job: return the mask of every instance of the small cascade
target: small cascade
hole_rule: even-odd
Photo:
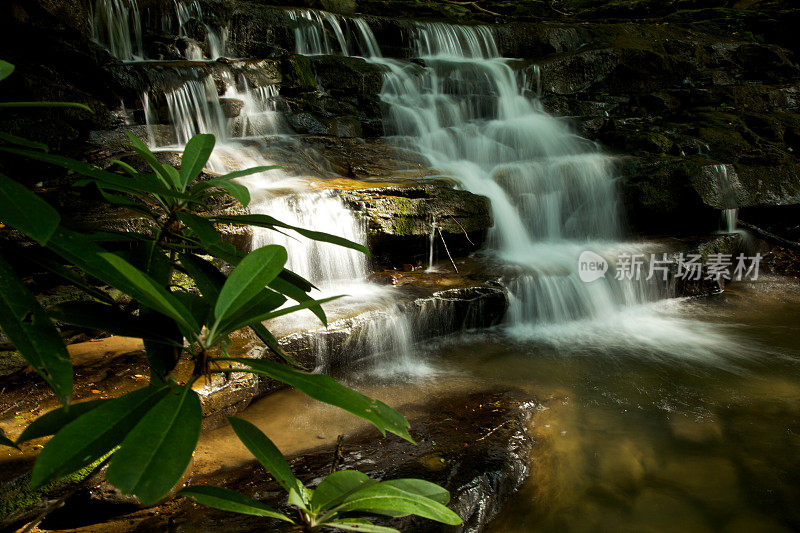
[[[369,26],[362,18],[349,18],[323,11],[308,9],[293,9],[288,11],[288,16],[294,25],[295,52],[304,55],[334,55],[374,57],[381,55],[380,50]]]
[[[498,58],[500,54],[493,34],[490,28],[483,26],[470,26],[454,25],[443,23],[416,23],[416,30],[412,37],[411,43],[417,57],[424,58],[477,59]]]
[[[234,87],[230,87],[225,94],[226,98],[241,100],[244,104],[239,116],[232,120],[229,127],[231,135],[236,138],[261,138],[278,134],[284,132],[282,115],[277,109],[277,103],[279,99],[279,88],[275,85],[262,86],[251,90],[245,79],[244,87],[241,91]]]
[[[361,282],[367,278],[368,272],[366,256],[359,252],[342,247],[281,234],[255,229],[253,247],[259,247],[268,244],[280,244],[287,249],[289,257],[288,268],[318,284],[323,291],[345,289],[354,282]],[[252,211],[267,213],[281,221],[286,221],[303,228],[319,231],[334,231],[337,235],[355,242],[366,242],[366,221],[358,220],[345,206],[335,194],[306,192],[302,194],[277,196],[270,198],[265,198],[251,206]]]
[[[334,49],[330,40],[326,26],[326,21],[335,34],[340,53],[347,55],[347,45],[337,16],[329,13],[307,9],[288,11],[288,17],[296,23],[294,31],[296,52],[303,55],[331,55]]]
[[[138,61],[146,59],[142,36],[144,27],[137,0],[95,0],[91,22],[93,39],[106,48],[117,58],[126,61]],[[174,0],[175,19],[177,22],[178,36],[187,37],[186,25],[193,20],[200,22],[205,29],[210,59],[216,59],[226,54],[227,28],[217,31],[203,21],[202,8],[198,0]],[[195,44],[191,43],[186,48],[185,57],[189,60],[204,60],[203,51]],[[173,29],[173,18],[169,14],[163,13],[160,20],[161,31],[168,32]]]
[[[738,201],[736,192],[739,187],[738,181],[738,177],[732,167],[722,164],[711,165],[709,172],[712,182],[716,185],[719,203],[723,206],[721,214],[722,230],[727,233],[736,233],[738,220]]]
[[[142,23],[137,0],[96,0],[91,21],[92,36],[95,41],[105,47],[116,57],[123,60],[132,60],[145,58],[142,37]]]
[[[542,96],[542,78],[541,67],[538,65],[533,65],[529,68],[521,71],[522,80],[521,82],[522,86],[525,90],[530,91],[537,100],[538,101]]]
[[[202,8],[198,0],[187,1],[185,0],[174,0],[174,3],[178,26],[178,35],[185,37],[187,34],[185,27],[190,21],[195,20],[201,23],[205,29],[207,43],[209,51],[209,59],[216,59],[225,55],[226,50],[227,32],[227,28],[223,28],[218,32],[209,25],[205,23]],[[187,59],[192,60],[196,60],[203,59],[202,53],[197,57],[198,50],[192,49],[190,53],[187,49]]]
[[[220,140],[224,140],[228,137],[226,120],[221,107],[216,86],[212,78],[208,76],[200,80],[191,80],[186,82],[180,87],[165,94],[171,121],[179,144],[184,145],[193,136],[199,133],[212,133]]]
[[[734,233],[737,231],[738,219],[738,208],[732,208],[730,209],[723,209],[722,214],[724,228],[727,233]]]
[[[432,219],[431,226],[431,231],[429,237],[429,258],[427,272],[435,272],[434,263],[434,247],[436,235],[437,228],[435,214]]]

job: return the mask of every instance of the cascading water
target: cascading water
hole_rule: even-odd
[[[136,0],[97,0],[94,6],[93,16],[91,20],[93,39],[100,44],[106,47],[115,57],[125,60],[140,59],[144,57],[144,52],[142,38],[142,26],[140,14]]]
[[[691,352],[692,324],[664,311],[661,300],[668,295],[668,284],[659,273],[650,274],[647,261],[629,275],[621,275],[612,265],[606,275],[587,283],[578,274],[579,258],[584,251],[596,252],[596,258],[613,265],[618,257],[646,257],[643,245],[622,243],[613,159],[600,151],[596,145],[576,135],[565,122],[547,114],[538,99],[542,87],[541,70],[534,68],[529,77],[512,69],[514,61],[501,56],[492,28],[417,22],[411,40],[417,61],[410,62],[383,58],[375,53],[369,60],[387,67],[381,99],[389,108],[383,125],[398,147],[417,151],[442,173],[456,178],[465,189],[490,198],[495,224],[489,235],[490,252],[506,263],[510,303],[507,331],[515,336],[568,345],[625,342],[648,347],[660,342]]]
[[[142,37],[144,28],[137,0],[95,0],[91,22],[92,35],[95,41],[105,47],[117,58],[126,61],[139,61],[146,58]],[[174,0],[174,10],[179,36],[186,37],[185,25],[194,19],[204,25],[209,51],[210,60],[225,56],[227,36],[227,27],[217,31],[203,21],[203,10],[198,0]],[[200,60],[204,59],[202,50],[195,44],[187,47],[185,55],[188,60]],[[161,19],[161,30],[166,32],[172,30],[173,20],[171,15],[164,13]]]
[[[209,25],[203,22],[204,18],[202,8],[198,0],[187,1],[185,0],[175,0],[174,4],[177,17],[178,27],[178,34],[181,36],[186,36],[186,31],[185,27],[191,20],[195,20],[203,24],[205,29],[210,59],[216,59],[224,56],[226,50],[227,32],[227,28],[223,28],[218,32]],[[186,58],[192,60],[202,59],[202,52],[197,50],[191,52],[194,56]],[[200,56],[195,56],[199,52]]]
[[[735,171],[729,170],[729,165],[718,164],[711,166],[710,171],[712,179],[716,186],[720,202],[724,207],[722,210],[722,219],[723,231],[729,233],[733,233],[737,232],[738,215],[738,202],[736,192],[737,185]]]
[[[288,10],[288,16],[294,25],[295,52],[299,54],[308,55],[326,55],[339,54],[347,56],[353,56],[376,57],[381,55],[379,48],[367,23],[361,18],[349,18],[323,11],[308,9]]]
[[[230,85],[225,93],[226,97],[242,99],[244,104],[239,118],[225,119],[215,83],[210,76],[199,80],[189,80],[177,89],[166,93],[166,102],[178,144],[182,146],[196,133],[213,133],[219,142],[209,161],[211,171],[223,173],[254,166],[276,165],[278,163],[266,159],[258,143],[281,134],[273,101],[278,97],[277,87],[271,86],[251,90],[244,80]],[[250,176],[242,180],[252,191],[251,212],[268,213],[282,221],[305,228],[326,231],[336,228],[338,234],[356,242],[365,242],[365,230],[362,222],[333,195],[325,193],[314,193],[298,190],[302,185],[301,178],[278,169]],[[255,228],[254,245],[262,245],[268,242],[283,244],[290,252],[290,268],[324,288],[340,287],[356,280],[364,280],[367,275],[366,258],[358,252],[324,243],[298,239]],[[276,193],[291,190],[292,194]]]

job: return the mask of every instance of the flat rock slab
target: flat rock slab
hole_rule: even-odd
[[[415,477],[438,483],[452,492],[450,507],[464,519],[464,526],[448,527],[434,522],[409,518],[385,520],[380,523],[405,531],[482,531],[529,474],[528,462],[533,441],[528,429],[530,419],[538,404],[533,399],[518,391],[474,393],[470,395],[442,398],[424,407],[423,414],[412,420],[411,434],[419,445],[413,445],[393,435],[382,438],[374,429],[344,439],[340,469],[358,469],[376,479]],[[52,529],[67,530],[82,528],[96,532],[128,531],[221,532],[290,531],[289,527],[268,519],[233,514],[195,505],[185,499],[174,499],[157,507],[130,512],[130,508],[119,504],[117,516],[101,523],[93,523],[97,516],[114,516],[113,506],[94,503],[84,494],[69,502],[64,511],[53,514],[42,526]],[[271,478],[255,460],[244,466],[196,476],[190,480],[192,484],[208,483],[228,487],[296,516],[294,512],[284,506],[285,498]],[[307,486],[313,487],[329,472],[334,454],[332,447],[321,447],[291,459],[293,471]]]

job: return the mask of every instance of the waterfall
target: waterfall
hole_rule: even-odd
[[[737,231],[738,217],[738,208],[731,208],[729,209],[724,209],[722,213],[724,229],[727,233],[734,233]]]
[[[275,85],[264,86],[251,89],[245,79],[242,91],[233,86],[227,90],[224,96],[231,99],[241,100],[244,104],[239,116],[230,122],[231,135],[237,138],[260,138],[283,133],[282,116],[277,109],[277,102],[279,98],[279,88]]]
[[[129,60],[140,59],[144,57],[144,52],[142,38],[142,24],[138,5],[136,0],[97,0],[94,9],[91,25],[93,40],[105,47],[116,57],[123,60]]]
[[[347,55],[348,51],[347,44],[341,26],[339,17],[330,13],[307,9],[301,10],[292,10],[288,12],[289,17],[295,24],[294,35],[295,39],[296,53],[304,55],[329,55],[333,53],[333,48],[326,29],[326,21],[335,34],[340,53]]]
[[[179,36],[188,36],[185,27],[190,20],[195,20],[202,24],[205,30],[210,59],[216,59],[225,55],[226,49],[227,33],[227,28],[222,28],[219,33],[209,25],[205,23],[202,8],[198,0],[187,1],[185,0],[175,0],[174,4],[177,17]],[[187,59],[193,60],[202,59],[202,55],[196,58],[196,51],[191,58],[187,52]]]
[[[733,233],[737,232],[738,215],[738,201],[736,192],[740,185],[735,171],[732,166],[721,164],[711,165],[709,171],[710,177],[716,188],[719,202],[723,207],[721,214],[722,222],[722,231],[729,233]]]
[[[212,78],[208,76],[201,80],[191,80],[186,82],[180,87],[165,94],[171,121],[179,144],[185,145],[191,137],[199,133],[213,133],[219,140],[223,141],[227,139],[227,124],[220,103],[216,87]]]
[[[437,228],[435,214],[432,218],[431,227],[431,231],[429,235],[429,255],[427,272],[434,272],[434,248],[436,233]]]
[[[373,34],[365,20],[358,18],[349,18],[323,11],[308,9],[291,9],[287,13],[294,26],[295,53],[305,55],[327,55],[338,54],[346,56],[353,56],[376,57],[382,55]]]
[[[146,56],[143,45],[143,28],[142,19],[137,0],[96,0],[90,22],[93,39],[106,48],[118,59],[129,61],[144,60]],[[223,28],[218,32],[204,22],[202,8],[198,0],[174,0],[174,9],[177,22],[179,36],[187,37],[185,26],[189,21],[196,20],[204,26],[210,59],[216,59],[226,54],[227,28]],[[203,60],[202,50],[196,45],[190,44],[186,50],[186,60]],[[166,13],[161,16],[161,31],[169,31],[172,27],[172,17]]]
[[[369,60],[387,67],[381,98],[386,105],[385,128],[397,146],[418,152],[440,173],[456,178],[465,189],[490,198],[495,222],[489,236],[489,250],[508,265],[510,300],[508,319],[512,333],[528,334],[537,324],[569,324],[579,320],[602,319],[630,306],[658,300],[667,294],[664,280],[615,279],[613,267],[608,276],[589,283],[581,280],[577,274],[578,258],[586,249],[602,255],[610,264],[623,248],[614,243],[621,237],[613,159],[600,151],[597,145],[576,135],[566,122],[546,114],[539,101],[528,97],[541,95],[541,71],[534,67],[531,80],[512,69],[513,60],[501,56],[492,28],[416,22],[410,40],[417,62],[388,59],[374,53]]]
[[[209,161],[210,170],[222,173],[249,167],[278,164],[264,157],[262,147],[256,143],[244,143],[248,138],[256,141],[279,134],[278,117],[274,102],[279,93],[276,86],[260,87],[254,90],[242,79],[239,84],[230,84],[225,93],[227,98],[241,99],[244,103],[239,117],[232,119],[225,118],[214,81],[209,75],[201,79],[186,81],[182,86],[165,94],[169,114],[178,144],[182,147],[194,134],[211,133],[217,137],[218,145]],[[269,214],[284,222],[304,228],[335,233],[356,242],[366,242],[364,223],[345,207],[340,199],[328,193],[302,191],[300,177],[281,170],[273,170],[244,178],[240,180],[251,189],[253,200],[250,207],[252,212]],[[341,286],[353,281],[362,281],[368,276],[365,255],[349,249],[265,230],[255,229],[254,245],[261,246],[267,243],[277,243],[286,247],[289,252],[291,268],[321,286]]]
[[[258,247],[268,244],[280,244],[286,248],[289,256],[288,268],[320,285],[322,289],[335,291],[339,289],[346,290],[348,285],[365,280],[368,274],[366,256],[353,250],[315,241],[301,240],[290,235],[283,235],[272,232],[256,232],[253,247]],[[366,224],[353,216],[336,195],[328,193],[305,193],[288,196],[279,196],[263,200],[263,204],[256,203],[252,207],[253,211],[265,212],[282,221],[288,221],[302,228],[335,233],[352,241],[362,243],[366,241]]]

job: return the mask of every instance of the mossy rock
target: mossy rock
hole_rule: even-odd
[[[28,363],[19,351],[0,351],[0,377],[8,376],[20,371],[28,367]]]
[[[331,56],[314,56],[310,58],[313,76],[326,91],[335,96],[345,96],[362,100],[376,100],[381,91],[383,86],[383,74],[385,67],[370,63],[361,58],[355,57]]]
[[[72,491],[76,487],[87,481],[90,476],[96,477],[99,473],[93,473],[94,469],[104,461],[105,457],[69,475],[55,480],[39,488],[32,488],[30,482],[30,474],[25,474],[0,486],[0,529],[5,530],[15,525],[18,527],[37,516],[48,503],[59,498]]]
[[[307,56],[297,55],[293,55],[283,62],[283,66],[284,86],[289,89],[300,92],[317,91],[319,87],[312,68],[311,59]]]

